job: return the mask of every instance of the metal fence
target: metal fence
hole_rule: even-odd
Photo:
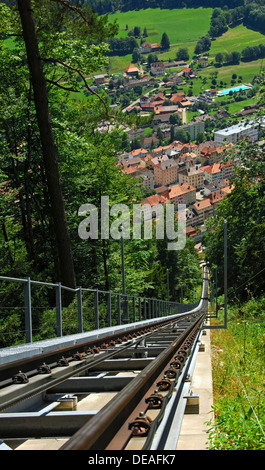
[[[135,296],[109,291],[79,287],[74,289],[61,285],[61,283],[52,283],[33,280],[29,278],[17,278],[0,276],[0,281],[11,283],[19,283],[23,285],[23,291],[18,295],[23,301],[23,305],[14,308],[24,309],[24,333],[26,343],[32,343],[33,337],[33,317],[32,312],[34,308],[48,310],[50,306],[42,307],[34,307],[32,290],[35,286],[39,288],[47,288],[53,290],[54,302],[54,309],[56,325],[55,328],[57,337],[63,337],[63,313],[64,309],[62,299],[65,292],[72,292],[73,299],[71,305],[71,312],[74,308],[74,320],[76,323],[76,332],[81,333],[85,331],[118,325],[133,323],[140,321],[167,316],[173,314],[184,313],[197,307],[199,302],[191,304],[183,304],[160,299]],[[90,321],[83,321],[87,319],[88,310],[90,315]],[[10,307],[2,306],[0,301],[0,309]]]

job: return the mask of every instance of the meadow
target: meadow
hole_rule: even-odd
[[[129,30],[132,30],[135,26],[139,26],[142,32],[146,27],[148,36],[145,40],[152,43],[160,42],[163,32],[166,32],[170,41],[170,49],[166,52],[157,54],[159,59],[164,60],[175,59],[177,50],[181,47],[187,47],[191,59],[194,55],[194,48],[199,38],[208,33],[212,11],[212,8],[207,8],[187,9],[183,9],[166,10],[160,9],[150,9],[111,14],[109,18],[111,22],[116,19],[119,25],[119,36],[127,36]],[[251,30],[241,24],[230,29],[220,37],[213,40],[209,53],[209,61],[214,60],[216,53],[220,52],[227,53],[234,51],[241,51],[248,46],[256,46],[265,42],[265,36],[258,32]],[[254,75],[260,72],[263,62],[261,59],[256,61],[245,63],[242,62],[238,65],[224,66],[217,69],[213,66],[202,70],[200,73],[201,77],[209,77],[213,71],[218,70],[218,79],[230,84],[231,76],[235,71],[235,67],[238,76],[242,76],[244,82],[251,82]],[[111,57],[109,69],[109,73],[123,73],[125,69],[131,61],[131,54],[124,56]],[[194,91],[200,88],[202,83],[194,84]]]
[[[241,24],[233,28],[229,28],[222,36],[215,39],[212,42],[211,48],[209,53],[210,57],[214,58],[217,53],[228,53],[233,51],[237,51],[241,52],[245,47],[251,46],[257,46],[260,44],[265,42],[265,36],[259,32],[247,28],[242,24]]]
[[[198,40],[202,35],[206,34],[209,29],[212,10],[211,8],[184,9],[175,9],[171,10],[165,9],[149,9],[125,12],[123,13],[119,12],[109,15],[110,22],[116,19],[119,25],[119,35],[123,36],[128,34],[125,30],[127,24],[129,30],[137,26],[141,27],[142,32],[146,26],[148,37],[148,41],[155,43],[160,42],[162,34],[165,32],[167,33],[171,44],[180,44]]]
[[[108,16],[111,23],[116,19],[119,26],[118,37],[122,37],[127,36],[128,32],[136,26],[140,27],[142,33],[146,27],[148,36],[145,40],[151,43],[160,43],[162,35],[165,31],[169,37],[170,45],[170,50],[158,55],[161,60],[175,59],[177,50],[181,47],[187,47],[192,58],[195,46],[199,38],[207,33],[209,29],[212,10],[211,8],[184,9],[175,9],[171,10],[165,9],[149,9],[125,12],[117,12]],[[111,73],[122,73],[131,61],[131,54],[124,56],[119,56],[111,57],[109,71]]]

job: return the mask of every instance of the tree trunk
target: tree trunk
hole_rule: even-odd
[[[69,234],[62,191],[62,187],[59,172],[56,147],[51,123],[45,77],[43,71],[42,63],[39,51],[31,2],[30,0],[17,0],[17,3],[22,25],[24,41],[25,41],[29,69],[31,74],[35,105],[42,147],[44,165],[47,178],[47,183],[55,232],[60,268],[60,280],[63,285],[74,288],[76,284],[73,259]]]

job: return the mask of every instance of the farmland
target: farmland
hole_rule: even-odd
[[[137,11],[131,11],[123,13],[119,12],[109,15],[110,23],[116,19],[119,25],[119,37],[127,36],[129,30],[132,30],[135,26],[139,26],[142,32],[146,27],[148,36],[146,40],[152,43],[160,43],[162,35],[165,31],[168,35],[171,46],[169,51],[159,55],[160,59],[168,60],[170,58],[174,59],[178,48],[184,45],[188,48],[190,55],[192,56],[196,43],[200,37],[206,34],[209,29],[212,10],[211,8],[199,8],[195,9],[180,9],[171,10],[149,9]],[[128,64],[128,60],[130,56],[121,56],[117,57],[112,57],[110,61],[110,72],[121,72]],[[128,30],[126,32],[126,26],[128,26]]]
[[[109,15],[110,22],[116,19],[119,25],[119,36],[126,36],[135,26],[139,26],[142,32],[146,28],[148,35],[146,41],[153,43],[160,42],[163,32],[167,32],[170,42],[170,49],[165,52],[157,54],[160,61],[163,60],[175,59],[177,50],[181,47],[187,47],[191,59],[194,54],[194,48],[199,38],[208,33],[212,11],[210,8],[184,9],[169,10],[151,9],[136,11],[131,11],[123,13],[119,12]],[[216,53],[220,52],[227,53],[234,51],[241,51],[248,46],[256,46],[265,42],[265,37],[261,33],[251,30],[241,24],[233,28],[229,28],[227,32],[212,41],[211,49],[208,51],[209,61],[214,60]],[[221,67],[217,69],[213,66],[201,71],[201,77],[209,77],[212,71],[218,70],[218,79],[228,83],[235,70],[235,66],[237,75],[242,76],[244,82],[250,82],[255,74],[259,73],[263,63],[262,59],[246,63],[240,62],[240,65],[230,65]],[[131,54],[124,56],[120,56],[110,57],[109,73],[123,73],[125,69],[131,61]],[[194,85],[196,89],[202,85],[199,82]]]
[[[150,9],[136,11],[131,11],[123,13],[118,12],[109,16],[110,21],[116,19],[120,27],[120,34],[124,31],[127,24],[129,30],[134,28],[134,26],[138,26],[142,28],[142,31],[146,26],[149,40],[153,42],[160,42],[163,32],[167,32],[171,44],[185,43],[198,40],[202,35],[206,34],[209,28],[212,11],[212,8],[184,9],[167,10],[165,9]]]

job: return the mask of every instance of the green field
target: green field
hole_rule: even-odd
[[[260,44],[265,43],[265,36],[259,32],[251,30],[241,24],[238,26],[233,28],[229,28],[228,31],[221,36],[212,41],[212,45],[209,54],[211,57],[215,57],[216,53],[222,52],[223,53],[228,53],[233,51],[237,51],[241,52],[245,47],[250,46],[257,46]]]
[[[119,12],[109,15],[110,23],[116,18],[120,29],[119,35],[123,36],[127,34],[125,30],[127,24],[129,30],[137,26],[141,27],[142,32],[146,26],[148,35],[147,41],[154,43],[160,42],[163,32],[167,33],[171,44],[179,44],[193,41],[197,42],[200,37],[206,34],[209,29],[212,10],[211,8],[183,9],[150,9],[125,12]]]
[[[125,29],[127,24],[129,30],[137,26],[141,27],[142,32],[146,26],[148,36],[146,40],[151,43],[160,42],[163,32],[167,32],[171,45],[170,50],[158,55],[159,59],[164,60],[175,59],[177,50],[181,47],[187,47],[191,58],[194,54],[194,48],[199,38],[208,33],[212,11],[212,8],[198,8],[196,9],[172,9],[174,10],[149,9],[137,11],[131,11],[122,13],[118,12],[108,16],[111,22],[116,18],[119,25],[119,36],[126,36],[128,32]],[[212,45],[209,54],[210,60],[214,58],[217,52],[229,53],[236,50],[240,51],[247,46],[255,46],[265,42],[265,36],[258,32],[249,29],[242,25],[231,28],[221,36],[212,41]],[[245,63],[241,62],[238,66],[224,66],[217,69],[213,67],[202,70],[199,75],[209,77],[211,72],[218,70],[218,80],[222,80],[230,85],[231,75],[236,71],[237,75],[241,75],[244,82],[250,82],[255,74],[259,72],[263,63],[262,59],[253,62]],[[124,72],[124,69],[128,66],[131,61],[131,54],[124,56],[111,57],[110,62],[109,73],[115,73]],[[194,92],[199,91],[200,83],[194,84]],[[209,84],[206,85],[204,89],[208,88]]]
[[[195,46],[199,38],[207,33],[209,29],[212,10],[211,8],[183,9],[175,9],[171,10],[165,9],[149,9],[125,12],[118,12],[109,15],[109,21],[113,22],[116,18],[119,25],[119,31],[118,36],[122,37],[127,36],[129,30],[132,30],[135,26],[139,26],[142,32],[146,27],[148,36],[145,40],[151,43],[160,43],[162,35],[166,31],[171,45],[170,50],[158,55],[161,60],[175,59],[177,50],[181,47],[187,47],[191,58],[193,55]],[[109,72],[114,73],[122,72],[131,63],[131,55],[111,57]],[[128,24],[128,31],[124,30]]]

